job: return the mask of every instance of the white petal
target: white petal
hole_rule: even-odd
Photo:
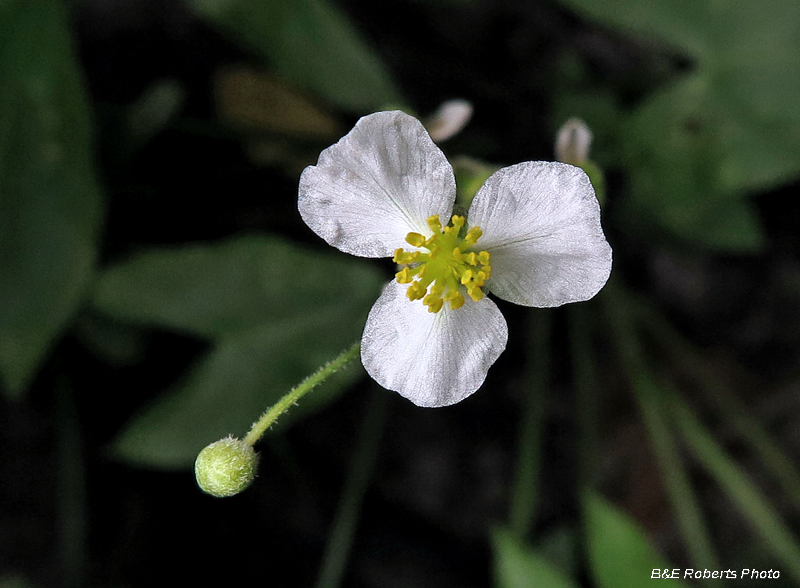
[[[361,118],[350,132],[338,142],[321,153],[317,165],[306,167],[300,179],[298,207],[302,218],[311,229],[331,245],[345,252],[364,257],[391,257],[397,248],[407,248],[406,235],[412,231],[428,236],[432,234],[426,223],[428,216],[439,215],[443,224],[449,221],[455,197],[455,181],[452,168],[419,121],[399,111],[374,113]]]
[[[582,170],[567,164],[552,162],[528,162],[501,169],[490,177],[475,197],[469,211],[469,226],[480,226],[484,233],[476,247],[490,251],[492,275],[487,287],[500,298],[526,306],[551,307],[592,298],[607,281],[611,270],[612,253],[603,233],[600,221],[600,209],[589,179]]]
[[[439,407],[457,403],[473,393],[482,385],[488,370],[505,348],[508,332],[505,320],[496,305],[486,297],[477,303],[468,298],[464,306],[452,311],[447,304],[437,313],[430,313],[420,300],[411,301],[405,296],[408,286],[392,281],[386,288],[369,313],[362,339],[362,363],[371,377],[384,387],[398,392],[418,406]]]

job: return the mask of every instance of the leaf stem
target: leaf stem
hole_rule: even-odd
[[[699,568],[715,569],[719,565],[703,515],[670,427],[668,411],[664,405],[663,392],[645,361],[631,316],[630,303],[626,293],[620,288],[615,288],[603,297],[623,364],[627,372],[642,419],[651,441],[654,454],[657,460],[669,501],[693,564]]]
[[[80,427],[73,394],[67,379],[62,375],[58,380],[56,386],[56,420],[58,432],[59,502],[59,544],[63,566],[62,585],[71,588],[82,586],[86,562],[86,489],[85,470],[83,460]]]
[[[541,462],[542,431],[547,409],[547,388],[549,380],[550,358],[549,337],[550,339],[552,312],[543,311],[537,313],[531,320],[532,341],[530,347],[523,412],[518,435],[518,453],[509,518],[509,526],[516,539],[524,540],[532,524],[538,501],[539,473]]]
[[[256,443],[276,420],[302,397],[358,356],[360,352],[360,342],[357,342],[333,360],[305,379],[297,386],[291,390],[261,416],[254,424],[244,439],[244,442],[252,446]]]
[[[347,476],[333,523],[329,534],[317,583],[317,588],[338,588],[341,584],[342,579],[349,557],[359,517],[359,513],[374,467],[387,410],[387,403],[390,396],[380,389],[375,389],[373,393],[363,421],[357,446],[351,460]]]
[[[662,345],[677,361],[682,369],[695,380],[721,413],[725,420],[733,424],[741,436],[750,446],[764,468],[768,470],[781,485],[786,495],[794,504],[795,508],[800,508],[800,475],[796,467],[778,444],[740,398],[715,378],[701,352],[680,334],[651,308],[639,302],[635,308],[640,315],[639,320],[660,340]]]
[[[575,402],[577,415],[579,456],[578,469],[578,476],[581,492],[594,488],[597,477],[598,449],[599,445],[597,388],[598,376],[596,361],[592,348],[590,314],[585,306],[579,304],[569,307],[568,320],[571,357],[573,368],[573,383],[576,397]]]
[[[800,583],[800,545],[769,501],[758,489],[746,472],[730,458],[719,444],[707,431],[687,404],[675,394],[671,392],[664,398],[675,416],[675,421],[694,454],[716,480],[749,521],[761,537],[766,547],[787,569],[790,576]]]

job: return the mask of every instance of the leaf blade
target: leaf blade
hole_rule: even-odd
[[[650,544],[644,531],[631,517],[615,507],[596,493],[591,491],[584,495],[583,506],[587,529],[590,566],[591,573],[600,588],[639,588],[650,579],[653,570],[673,569]],[[687,587],[682,579],[671,580],[673,585]]]
[[[319,93],[336,104],[353,112],[364,112],[376,110],[387,104],[402,102],[398,91],[377,56],[371,51],[344,14],[325,0],[190,0],[190,4],[201,14],[257,51],[269,60],[277,72],[298,84]]]
[[[494,567],[495,587],[500,588],[575,588],[576,584],[540,554],[517,540],[509,529],[499,528],[493,532],[491,537],[494,556]]]
[[[0,39],[0,267],[3,273],[0,283],[0,373],[12,398],[21,396],[50,347],[65,327],[83,299],[94,269],[97,235],[102,215],[102,202],[92,163],[91,123],[71,45],[66,15],[60,2],[43,1],[32,3],[11,3],[4,7],[7,31]]]

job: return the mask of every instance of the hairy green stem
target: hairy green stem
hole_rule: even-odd
[[[294,404],[307,393],[320,384],[351,361],[359,356],[360,350],[360,343],[356,343],[336,358],[305,379],[297,386],[291,390],[273,406],[265,412],[253,426],[244,439],[244,442],[250,445],[254,445],[275,421]]]

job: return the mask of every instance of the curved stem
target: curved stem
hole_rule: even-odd
[[[244,439],[244,442],[252,446],[257,442],[274,422],[303,396],[358,356],[360,352],[360,343],[356,343],[336,358],[305,379],[297,386],[291,390],[274,405],[264,413],[252,427]]]

